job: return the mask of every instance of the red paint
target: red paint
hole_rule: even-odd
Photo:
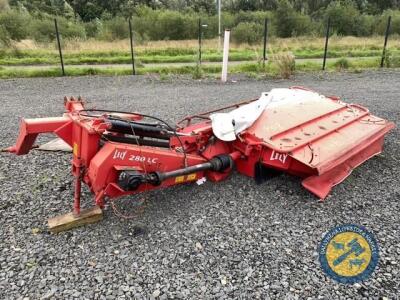
[[[75,178],[74,212],[79,215],[80,207],[81,181],[85,183],[94,195],[95,203],[103,207],[105,198],[114,198],[187,182],[192,182],[205,176],[212,181],[221,181],[231,173],[232,168],[223,172],[199,171],[192,175],[167,179],[157,186],[145,183],[141,185],[134,191],[126,191],[118,186],[117,179],[120,172],[126,170],[134,170],[144,173],[171,171],[203,163],[220,154],[230,154],[239,173],[254,177],[256,163],[261,163],[267,167],[283,171],[303,178],[302,185],[323,200],[328,195],[332,187],[345,179],[355,167],[382,151],[384,135],[393,128],[394,124],[370,114],[368,110],[360,106],[343,104],[338,98],[332,97],[311,106],[289,106],[277,108],[267,108],[257,121],[233,142],[223,142],[213,136],[208,112],[188,117],[179,122],[178,132],[185,135],[179,139],[173,136],[169,139],[170,148],[162,148],[107,141],[102,141],[101,136],[110,126],[106,116],[87,118],[78,112],[85,109],[81,100],[65,98],[65,107],[67,111],[63,117],[22,120],[19,135],[15,146],[8,148],[9,152],[19,155],[26,154],[31,150],[38,133],[53,132],[73,147],[72,172]],[[142,119],[140,115],[120,115],[119,117],[137,121]],[[248,101],[211,112],[238,107],[252,101]],[[186,162],[182,151],[182,143],[186,154]],[[119,137],[124,134],[113,133]]]

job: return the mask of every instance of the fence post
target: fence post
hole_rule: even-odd
[[[218,8],[217,6],[218,14],[218,51],[220,51],[221,45],[221,34],[222,36],[221,31],[221,0],[217,0],[217,4]]]
[[[135,64],[134,54],[133,47],[133,34],[132,29],[131,18],[129,18],[129,28],[130,44],[131,54],[132,70],[132,74],[135,75],[136,75]]]
[[[264,30],[263,53],[263,67],[265,67],[265,61],[267,60],[266,55],[267,38],[268,30],[268,20],[269,19],[265,18]]]
[[[384,66],[384,62],[386,54],[386,50],[388,38],[390,31],[391,20],[391,16],[389,16],[388,19],[387,26],[385,34],[385,37],[383,51],[381,60],[381,64],[380,67],[382,68]]]
[[[223,56],[223,60],[222,71],[221,80],[222,82],[226,82],[227,80],[228,64],[229,48],[230,30],[227,30],[226,28],[224,35],[224,41]]]
[[[328,44],[330,29],[330,16],[328,19],[326,32],[326,36],[325,45],[324,54],[322,70],[325,70],[327,55],[328,48]]]
[[[198,55],[198,63],[199,67],[201,65],[201,61],[202,57],[201,58],[202,52],[201,54],[202,50],[201,48],[202,38],[202,29],[201,18],[199,18],[198,21],[198,42],[199,46]]]
[[[62,71],[62,75],[65,76],[65,72],[63,58],[61,46],[59,33],[57,20],[56,18],[54,19],[56,35],[57,41],[59,52],[60,60]]]

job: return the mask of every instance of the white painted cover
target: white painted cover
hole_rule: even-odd
[[[261,97],[257,100],[248,104],[241,106],[238,108],[227,113],[219,113],[211,114],[210,118],[212,122],[212,127],[214,135],[221,140],[226,141],[232,141],[236,139],[237,134],[238,134],[251,126],[260,116],[267,107],[270,108],[282,106],[284,105],[305,102],[326,100],[326,97],[312,91],[300,89],[276,88],[267,93],[262,93]]]

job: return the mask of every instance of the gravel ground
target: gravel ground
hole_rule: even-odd
[[[214,184],[208,182],[201,186],[180,186],[151,195],[144,213],[132,221],[117,217],[111,208],[106,209],[103,222],[56,235],[46,233],[46,221],[48,217],[67,212],[72,204],[72,184],[68,154],[33,152],[27,156],[18,157],[0,153],[0,254],[0,298],[78,298],[103,299],[124,298],[197,299],[232,298],[313,299],[398,298],[400,286],[399,200],[400,196],[399,128],[386,137],[385,152],[357,168],[345,182],[336,187],[325,203],[320,203],[301,187],[299,179],[284,175],[258,187],[252,179],[235,174],[222,183]],[[64,95],[84,95],[92,107],[141,111],[174,121],[188,114],[257,96],[271,88],[304,85],[326,94],[342,96],[345,100],[366,105],[375,114],[399,123],[400,71],[383,71],[351,74],[301,75],[290,81],[271,80],[258,81],[241,78],[224,86],[212,80],[198,81],[174,79],[163,81],[148,77],[98,77],[0,80],[1,121],[0,148],[14,144],[19,117],[59,116],[63,112],[62,101]],[[380,248],[380,263],[372,277],[362,284],[348,285],[338,284],[323,273],[318,262],[318,247],[323,235],[334,226],[344,223],[363,224],[376,235]],[[116,203],[127,215],[133,211],[128,198]],[[89,206],[92,200],[86,192],[84,203]]]

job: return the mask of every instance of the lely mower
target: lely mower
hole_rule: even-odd
[[[346,104],[336,97],[327,97],[302,87],[293,87],[289,89],[273,89],[259,98],[219,109],[187,117],[172,126],[158,118],[135,112],[113,111],[85,108],[82,99],[65,98],[65,113],[61,117],[22,119],[17,143],[6,150],[17,155],[27,154],[34,146],[35,138],[41,133],[54,133],[72,147],[72,172],[75,184],[73,212],[69,214],[49,220],[49,226],[56,232],[85,223],[84,219],[93,220],[92,215],[103,208],[106,202],[121,196],[142,193],[179,184],[207,180],[217,182],[226,179],[233,169],[260,182],[281,171],[302,178],[302,186],[321,199],[325,199],[335,185],[343,181],[355,167],[382,151],[384,137],[395,125],[371,114],[366,108],[355,104]],[[81,211],[81,183],[85,183],[93,194],[96,212]]]

